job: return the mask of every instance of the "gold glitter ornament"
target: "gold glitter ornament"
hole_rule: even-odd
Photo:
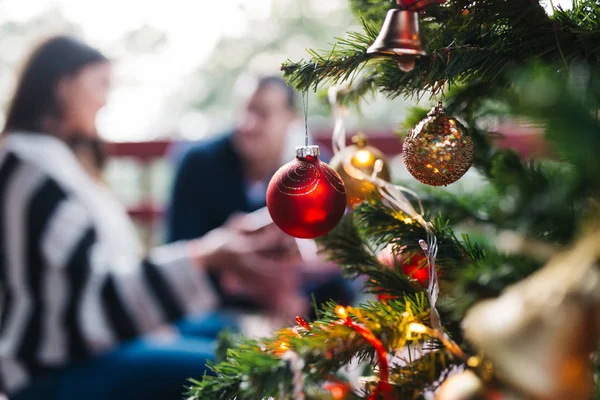
[[[390,182],[390,170],[384,155],[381,151],[369,145],[366,138],[363,134],[359,134],[351,138],[354,144],[343,149],[332,158],[329,164],[341,177],[346,189],[347,199],[347,205],[350,207],[360,203],[377,190],[374,184],[364,179],[360,179],[349,174],[345,168],[345,163],[350,163],[352,167],[367,175],[372,175],[375,168],[375,164],[377,160],[383,160],[382,168],[377,177]]]
[[[456,119],[446,115],[440,101],[428,114],[426,118],[420,121],[409,133],[403,144],[403,157],[406,168],[418,181],[433,186],[445,186],[454,182],[461,178],[472,165],[474,153],[474,146],[471,138],[468,134],[467,129]]]

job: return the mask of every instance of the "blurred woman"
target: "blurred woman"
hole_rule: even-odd
[[[264,304],[272,303],[282,274],[271,273],[269,261],[259,254],[283,246],[277,230],[265,229],[253,235],[262,235],[261,240],[254,240],[228,226],[214,230],[197,240],[181,242],[152,250],[148,258],[144,258],[133,227],[122,205],[90,174],[102,161],[95,125],[96,114],[107,102],[111,77],[111,63],[98,51],[68,37],[55,37],[40,45],[25,65],[9,109],[0,146],[0,390],[16,400],[31,399],[180,399],[187,377],[202,377],[206,359],[213,355],[211,337],[222,324],[216,319],[204,319],[208,324],[179,323],[180,334],[165,342],[141,336],[174,321],[215,309],[218,301],[208,276],[211,268],[230,269],[248,284],[251,294]],[[88,155],[78,160],[74,149],[88,149]],[[91,167],[80,162],[91,158]]]

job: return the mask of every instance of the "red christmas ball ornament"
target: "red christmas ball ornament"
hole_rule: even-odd
[[[427,262],[425,256],[418,253],[413,253],[402,265],[404,274],[408,277],[416,281],[422,287],[426,288],[429,284],[429,274]]]
[[[429,283],[429,274],[427,260],[425,256],[421,252],[407,253],[398,252],[395,258],[392,245],[389,245],[380,251],[377,257],[380,262],[388,267],[393,268],[397,265],[401,265],[404,274],[424,288],[428,287]],[[382,295],[380,296],[385,296],[379,300],[387,300],[390,296]]]
[[[267,207],[274,222],[278,227],[291,236],[309,239],[321,236],[332,230],[339,222],[344,214],[346,206],[346,193],[344,185],[339,175],[325,163],[319,160],[319,146],[304,146],[297,148],[297,155],[296,159],[286,164],[277,171],[271,180],[267,192]]]

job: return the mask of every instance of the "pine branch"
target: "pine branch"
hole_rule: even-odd
[[[420,189],[421,200],[425,209],[432,214],[441,214],[455,225],[466,222],[469,223],[487,224],[493,222],[490,217],[493,209],[499,206],[500,200],[496,192],[488,186],[485,186],[476,192],[466,194],[455,194],[443,189],[426,187]]]
[[[337,94],[337,100],[338,104],[346,106],[354,106],[358,108],[364,97],[374,94],[377,90],[377,74],[371,72],[370,74],[366,73],[354,80],[351,86],[343,88],[339,88]]]
[[[311,87],[315,89],[323,80],[328,80],[333,83],[348,80],[357,72],[362,68],[363,64],[371,58],[366,54],[366,50],[370,45],[377,35],[377,31],[368,25],[364,25],[365,33],[352,32],[348,34],[348,39],[338,38],[331,51],[329,52],[309,50],[309,55],[313,58],[309,61],[301,61],[296,63],[289,61],[282,66],[282,70],[291,85],[300,91],[309,90]]]
[[[404,247],[407,252],[422,252],[418,241],[427,239],[426,230],[415,221],[402,214],[387,207],[377,201],[372,202],[364,202],[359,206],[355,208],[355,222],[362,236],[368,238],[378,247],[385,246],[391,244],[397,248]],[[433,230],[437,237],[439,253],[438,262],[449,268],[461,262],[465,256],[464,250],[454,235],[446,220],[439,218],[434,220]]]
[[[282,349],[292,349],[305,359],[306,363],[304,371],[307,388],[320,386],[323,382],[324,378],[356,358],[374,364],[374,351],[371,345],[349,327],[337,322],[339,318],[334,311],[336,304],[329,304],[325,309],[320,320],[313,323],[311,331],[300,330],[296,333],[288,329],[280,331],[276,336],[258,341],[244,340],[238,345],[228,351],[227,360],[210,366],[215,376],[207,375],[200,381],[192,381],[193,385],[188,392],[190,397],[203,400],[248,399],[263,398],[287,393],[291,393],[292,377],[288,366],[281,358]],[[349,315],[356,321],[363,324],[375,334],[388,349],[402,348],[408,343],[417,344],[423,338],[407,335],[408,326],[415,322],[429,324],[429,311],[426,297],[424,293],[385,303],[369,303],[356,308],[348,308]],[[398,372],[398,382],[407,382],[410,374]],[[431,351],[437,351],[440,347],[434,343]],[[441,371],[429,371],[432,376],[440,373]],[[438,364],[433,365],[429,368],[438,368]],[[413,380],[418,379],[417,375],[413,375]]]

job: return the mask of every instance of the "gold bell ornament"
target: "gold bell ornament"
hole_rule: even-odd
[[[387,56],[391,55],[396,56],[400,70],[408,72],[414,68],[417,57],[427,55],[427,51],[424,48],[420,30],[420,21],[418,11],[406,9],[406,1],[396,0],[397,4],[399,8],[389,10],[387,14],[379,34],[374,42],[367,50],[367,54]]]
[[[377,160],[382,160],[382,167],[377,176],[379,178],[388,182],[391,180],[389,167],[382,152],[374,147],[368,145],[366,137],[362,134],[358,134],[352,138],[353,145],[345,147],[332,158],[329,164],[341,177],[346,189],[347,201],[347,205],[350,207],[360,203],[371,195],[375,191],[376,187],[373,183],[367,180],[356,177],[349,168],[353,167],[364,174],[370,176],[373,174]],[[348,163],[351,167],[347,167]]]
[[[554,256],[547,265],[529,277],[506,289],[500,297],[477,304],[468,312],[463,322],[464,337],[492,362],[495,375],[504,383],[537,400],[591,400],[595,390],[592,354],[597,348],[600,335],[600,250],[599,242],[600,229],[596,228],[583,237],[567,250]]]

